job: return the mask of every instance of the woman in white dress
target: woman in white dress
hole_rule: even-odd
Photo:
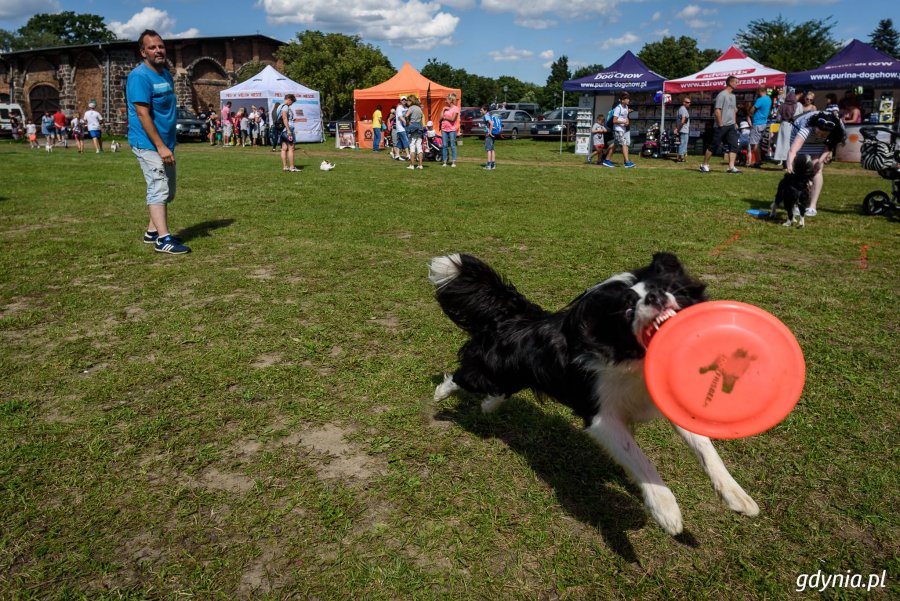
[[[793,88],[788,88],[784,101],[779,109],[780,124],[775,146],[774,160],[782,162],[786,161],[790,148],[790,143],[792,135],[793,123],[796,117],[803,113],[803,107],[798,103],[797,97]]]

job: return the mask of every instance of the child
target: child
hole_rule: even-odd
[[[210,111],[207,118],[208,136],[209,145],[214,146],[216,143],[216,135],[218,123],[218,119],[217,115],[215,111]]]
[[[84,124],[77,114],[71,121],[71,129],[73,138],[75,139],[79,154],[84,153],[84,145],[83,141],[84,133]]]
[[[597,164],[600,165],[605,148],[605,136],[608,131],[605,125],[605,115],[601,113],[597,115],[596,120],[592,127],[592,140],[593,150],[586,162],[592,165],[594,156],[597,156]]]
[[[485,131],[485,148],[487,155],[487,162],[483,169],[488,170],[494,170],[496,167],[495,162],[494,137],[492,133],[492,122],[490,114],[488,112],[490,108],[486,105],[482,105],[481,109],[482,121]]]
[[[247,113],[243,112],[240,119],[241,143],[241,147],[246,147],[250,138],[250,122]]]
[[[33,120],[30,120],[26,126],[26,132],[30,145],[31,149],[38,148],[37,140],[37,128]]]

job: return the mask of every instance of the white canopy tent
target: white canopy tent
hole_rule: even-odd
[[[324,130],[321,117],[320,93],[291,80],[271,66],[266,66],[260,73],[248,80],[220,92],[220,99],[222,107],[229,100],[232,104],[232,110],[235,111],[242,107],[249,110],[251,106],[259,106],[264,103],[267,119],[276,103],[282,103],[285,94],[292,93],[297,99],[292,106],[295,139],[300,142],[320,142],[324,140]]]

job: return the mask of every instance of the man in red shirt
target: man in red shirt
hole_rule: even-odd
[[[67,120],[66,115],[59,108],[53,116],[55,130],[56,142],[62,141],[67,148],[67,141],[66,132]]]

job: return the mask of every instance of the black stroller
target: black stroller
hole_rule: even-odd
[[[864,169],[876,171],[883,179],[891,181],[892,191],[890,195],[880,190],[870,192],[863,201],[863,210],[866,215],[896,214],[900,215],[900,148],[898,148],[898,138],[900,134],[896,128],[892,129],[884,126],[865,126],[860,128],[860,133],[863,138],[863,142],[861,150],[861,164]],[[889,142],[878,139],[878,133],[889,133]]]
[[[442,158],[442,138],[440,135],[428,136],[426,132],[423,136],[423,159],[429,161],[436,161]]]

